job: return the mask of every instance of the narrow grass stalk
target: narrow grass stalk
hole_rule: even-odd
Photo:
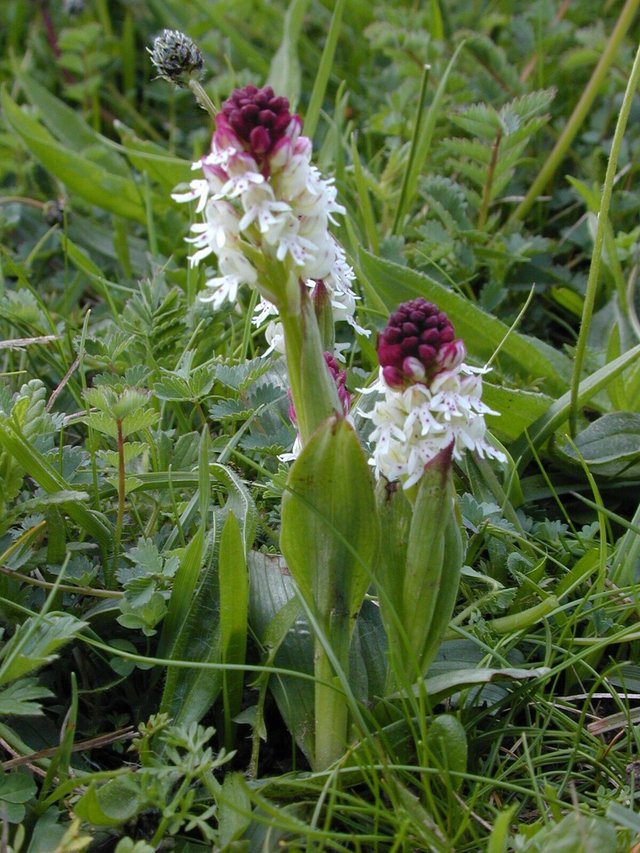
[[[576,347],[571,384],[570,425],[571,434],[575,436],[577,425],[578,400],[580,379],[600,274],[603,246],[607,229],[610,204],[618,159],[634,96],[640,77],[640,46],[637,52],[624,96],[614,134],[601,197],[597,226],[579,333]],[[633,6],[638,6],[639,0]]]
[[[398,204],[392,228],[392,234],[397,234],[407,206],[407,199],[410,177],[413,170],[421,127],[422,121],[421,122],[426,96],[427,88],[431,66],[429,65],[424,65],[422,74],[420,91],[418,96],[416,112],[412,137],[410,146],[408,162],[404,172]]]
[[[438,85],[431,104],[423,117],[423,101],[425,96],[429,69],[425,65],[425,72],[423,76],[415,122],[408,165],[404,175],[400,198],[393,225],[393,234],[397,233],[403,222],[405,211],[409,209],[418,189],[418,178],[426,160],[430,149],[433,136],[449,77],[466,42],[464,41],[459,44],[450,60]]]
[[[588,114],[606,76],[618,53],[621,43],[632,23],[640,4],[640,0],[627,0],[623,8],[605,49],[591,77],[556,144],[523,200],[512,214],[513,220],[522,220],[532,208],[541,192],[558,169],[564,157]]]
[[[308,137],[313,138],[317,125],[329,78],[332,68],[344,8],[347,0],[336,0],[331,23],[318,69],[306,114],[304,120],[304,131]]]
[[[350,146],[351,152],[351,157],[354,170],[354,176],[362,218],[370,251],[374,254],[379,254],[380,248],[375,217],[364,173],[356,144],[355,135],[352,134]]]

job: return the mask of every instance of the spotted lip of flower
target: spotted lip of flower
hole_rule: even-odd
[[[442,369],[451,369],[463,361],[465,354],[464,346],[461,340],[456,340],[453,326],[446,314],[421,296],[401,305],[390,317],[387,325],[378,340],[378,357],[385,382],[392,388],[403,388],[414,382],[428,382],[430,378]]]

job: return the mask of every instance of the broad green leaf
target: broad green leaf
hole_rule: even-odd
[[[31,832],[30,842],[26,853],[48,853],[52,848],[57,849],[58,844],[62,839],[66,831],[66,827],[58,823],[58,819],[60,815],[58,808],[54,806],[48,809],[37,820]]]
[[[25,815],[25,808],[24,804],[36,796],[36,784],[31,774],[27,771],[21,769],[0,776],[0,812],[4,813],[9,823],[18,823],[22,821]]]
[[[175,576],[167,614],[163,627],[159,648],[159,655],[170,656],[172,647],[180,631],[184,629],[186,617],[193,602],[193,596],[197,586],[205,555],[206,529],[211,498],[209,460],[210,439],[208,429],[204,428],[201,435],[198,448],[198,491],[193,500],[197,501],[200,514],[200,525],[185,549]],[[214,527],[213,532],[214,542],[216,537],[215,516],[213,516]]]
[[[446,698],[466,688],[489,683],[498,680],[513,680],[518,681],[541,677],[547,674],[550,670],[545,667],[527,669],[511,667],[501,668],[493,668],[481,667],[474,669],[459,669],[426,678],[424,684],[427,693],[434,704],[441,702]]]
[[[632,830],[635,834],[640,834],[640,816],[637,811],[626,807],[615,801],[610,801],[606,813],[607,818],[614,822],[618,825]]]
[[[585,815],[576,809],[567,814],[558,824],[548,825],[536,833],[528,843],[517,849],[531,853],[600,853],[619,850],[615,828],[613,824],[600,817]]]
[[[20,108],[4,90],[1,99],[4,116],[11,129],[17,134],[32,153],[52,175],[65,184],[70,192],[103,209],[141,223],[146,223],[146,212],[140,192],[133,181],[111,172],[57,142],[35,119]]]
[[[147,174],[168,192],[181,183],[188,183],[193,177],[190,161],[169,156],[164,148],[146,140],[139,139],[130,128],[119,121],[115,121],[114,126],[120,137],[128,158],[132,165],[141,172]]]
[[[96,826],[118,826],[130,820],[148,804],[138,781],[130,773],[112,779],[103,784],[93,782],[89,788],[74,805],[74,813],[87,822]]]
[[[554,401],[554,398],[544,394],[522,389],[515,389],[502,387],[492,384],[485,379],[483,383],[483,389],[482,400],[499,415],[486,415],[487,423],[492,433],[505,443],[515,440],[548,410]]]
[[[211,564],[194,595],[184,621],[179,627],[176,639],[171,650],[171,658],[186,661],[219,663],[221,658],[220,641],[218,564]],[[169,667],[159,711],[168,713],[176,726],[189,724],[200,720],[216,700],[222,688],[222,671],[200,670],[196,667],[187,669]]]
[[[305,14],[309,5],[309,0],[294,0],[289,5],[284,17],[282,41],[272,59],[267,83],[272,86],[275,92],[287,96],[293,105],[297,103],[300,93],[300,81],[301,77],[300,64],[298,56],[298,46],[300,34]]]
[[[251,551],[248,558],[250,576],[249,597],[250,625],[268,652],[275,652],[273,660],[278,667],[308,674],[313,674],[313,640],[307,623],[302,615],[302,605],[297,599],[295,584],[282,556]],[[309,758],[313,755],[314,737],[314,687],[311,681],[291,676],[271,676],[269,687],[276,701],[279,711],[303,753]]]
[[[490,836],[488,840],[487,853],[507,853],[509,847],[510,837],[509,829],[515,813],[519,807],[515,803],[514,805],[502,811],[493,818],[493,826]]]
[[[575,448],[568,442],[557,448],[564,459],[579,463],[582,457],[594,474],[612,477],[637,478],[640,474],[640,414],[627,412],[617,412],[604,415],[577,434],[574,440]]]
[[[287,490],[283,499],[281,545],[288,566],[302,594],[315,612],[327,617],[334,608],[341,608],[353,619],[356,614],[371,578],[371,572],[378,536],[378,528],[370,469],[353,428],[342,418],[330,418],[320,426],[294,463],[289,474]]]
[[[419,485],[410,526],[405,566],[398,566],[394,569],[403,574],[403,584],[401,608],[397,615],[406,635],[406,644],[395,650],[398,657],[397,664],[407,660],[409,673],[417,677],[423,674],[427,641],[431,633],[431,625],[439,607],[441,588],[449,581],[447,576],[450,572],[457,588],[461,559],[461,548],[456,548],[454,553],[449,553],[445,547],[445,533],[453,513],[452,446],[438,454],[426,468]],[[416,662],[420,669],[419,673],[414,670]],[[414,654],[415,658],[414,666],[411,658]],[[388,573],[394,570],[393,566],[388,569]]]
[[[427,746],[430,752],[444,772],[451,771],[457,774],[467,772],[468,748],[465,729],[458,719],[451,714],[440,714],[429,723],[427,734]],[[463,782],[462,777],[453,775],[448,777],[448,784],[457,790]]]
[[[568,420],[571,404],[571,393],[567,391],[551,405],[545,414],[532,424],[528,434],[520,437],[509,449],[514,460],[519,458],[519,464],[522,468],[530,459],[532,455],[530,444],[537,448]],[[580,383],[578,391],[578,405],[583,405],[590,400],[618,376],[621,372],[635,363],[640,355],[640,343],[611,362],[605,365]]]
[[[464,340],[466,348],[477,359],[490,359],[508,332],[507,325],[448,288],[423,274],[383,259],[377,258],[361,248],[359,259],[364,278],[364,287],[373,290],[390,312],[396,309],[399,303],[420,296],[433,302],[448,315],[454,326],[456,335]],[[525,381],[541,380],[543,389],[552,394],[566,391],[571,364],[568,359],[542,342],[513,331],[503,345],[497,360],[508,370],[515,372]]]
[[[251,802],[246,790],[246,784],[243,773],[227,773],[224,778],[220,792],[216,799],[218,806],[218,823],[220,836],[218,842],[221,848],[225,848],[244,833],[251,821]]]
[[[250,548],[254,541],[258,519],[258,515],[255,504],[249,492],[241,479],[230,467],[217,463],[209,465],[209,471],[212,477],[222,483],[228,491],[227,509],[234,514],[241,528],[246,550]]]
[[[16,69],[16,77],[28,100],[37,108],[44,123],[59,142],[69,149],[85,156],[117,175],[128,178],[129,171],[124,160],[114,149],[111,142],[97,133],[85,122],[80,113],[52,94],[24,71]]]

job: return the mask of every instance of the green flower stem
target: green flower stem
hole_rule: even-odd
[[[188,85],[195,97],[199,105],[208,112],[214,121],[218,110],[213,102],[199,81],[194,76],[189,79]]]
[[[280,311],[280,319],[284,330],[285,346],[290,387],[297,418],[297,425],[303,447],[320,424],[336,412],[342,414],[342,409],[337,390],[324,360],[321,338],[312,304],[306,286],[301,283],[300,290],[299,310],[290,313],[285,305]]]
[[[599,280],[603,246],[609,221],[608,217],[618,159],[634,96],[640,80],[640,46],[637,51],[621,107],[614,134],[602,192],[589,274],[584,301],[581,322],[576,347],[571,384],[570,423],[571,434],[575,437],[577,426],[578,401],[580,380]],[[638,6],[640,0],[634,3],[634,8]]]
[[[561,605],[556,596],[550,596],[538,604],[518,613],[501,617],[491,620],[487,620],[486,627],[493,632],[502,635],[510,634],[530,627],[545,617]]]
[[[348,727],[348,708],[343,691],[330,659],[320,640],[316,636],[314,654],[315,698],[315,756],[314,769],[321,770],[326,769],[342,757],[346,747]],[[343,671],[348,674],[349,650],[351,635],[350,615],[334,613],[325,622],[326,627],[325,636],[330,640],[332,649]]]
[[[513,220],[522,220],[531,209],[549,181],[559,167],[590,110],[604,80],[618,54],[621,43],[633,21],[640,4],[640,0],[627,0],[621,12],[615,27],[610,36],[606,47],[591,77],[556,144],[523,200],[512,214]]]

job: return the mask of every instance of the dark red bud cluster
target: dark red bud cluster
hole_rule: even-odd
[[[378,340],[377,351],[384,378],[390,387],[403,387],[412,382],[423,381],[442,368],[442,360],[437,357],[442,349],[454,341],[455,335],[453,326],[446,314],[435,305],[422,297],[401,304],[390,317],[387,325]]]
[[[255,86],[249,85],[243,88],[234,90],[230,97],[222,104],[221,112],[228,124],[239,139],[246,145],[247,149],[258,161],[270,154],[277,143],[285,134],[293,117],[289,110],[289,102],[286,97],[276,96],[270,85],[259,89]]]

